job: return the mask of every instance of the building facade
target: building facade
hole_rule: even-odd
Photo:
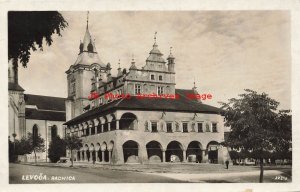
[[[80,44],[78,57],[75,63],[66,71],[68,86],[68,97],[66,101],[66,135],[77,135],[82,139],[83,147],[75,152],[74,158],[79,161],[117,164],[132,163],[190,162],[222,163],[229,159],[228,151],[220,145],[224,138],[224,126],[223,119],[218,108],[204,104],[198,100],[189,96],[197,93],[195,85],[191,90],[175,89],[175,58],[171,52],[165,61],[158,47],[155,34],[154,43],[144,66],[138,69],[133,58],[128,70],[118,67],[116,76],[112,77],[110,63],[105,64],[101,61],[87,26],[84,38]]]
[[[50,160],[47,156],[49,145],[53,137],[57,136],[64,137],[64,124],[66,120],[65,105],[66,98],[46,96],[27,94],[23,93],[26,91],[18,84],[18,69],[13,67],[12,60],[9,63],[8,76],[9,80],[8,89],[9,99],[8,103],[9,115],[9,139],[13,142],[27,136],[28,133],[32,133],[38,134],[44,139],[45,151],[36,153],[37,161],[45,162]],[[33,152],[32,154],[22,156],[19,160],[28,162],[35,161]]]

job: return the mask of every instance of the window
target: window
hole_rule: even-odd
[[[139,84],[135,84],[135,95],[137,95],[141,93],[141,85]]]
[[[164,92],[163,87],[159,86],[157,88],[157,94],[160,95],[164,94]]]
[[[151,74],[151,80],[155,80],[155,75],[153,74]]]
[[[198,123],[198,132],[203,132],[203,123]]]
[[[33,138],[36,138],[38,135],[38,126],[35,124],[33,127],[32,132]]]
[[[103,99],[101,97],[99,100],[99,104],[102,105],[103,103]]]
[[[212,123],[212,132],[217,132],[217,123]]]
[[[173,123],[169,122],[165,125],[167,125],[167,131],[168,133],[172,133],[173,132],[172,128],[172,124]]]
[[[151,122],[151,128],[152,132],[158,132],[157,127],[157,122]]]
[[[57,135],[57,126],[55,125],[54,124],[51,128],[51,139],[53,140]]]
[[[184,123],[182,124],[183,128],[183,132],[188,132],[188,123]]]
[[[159,75],[159,81],[162,81],[163,80],[162,75]]]

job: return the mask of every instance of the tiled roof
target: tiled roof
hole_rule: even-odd
[[[8,85],[8,90],[19,91],[24,91],[24,89],[17,83],[13,83],[9,82]]]
[[[26,105],[36,105],[38,109],[43,110],[61,111],[65,111],[65,102],[66,98],[55,97],[49,96],[43,96],[39,95],[25,94],[24,97]]]
[[[180,98],[176,99],[152,98],[142,98],[142,99],[135,97],[126,98],[114,101],[98,107],[78,116],[67,122],[64,124],[69,125],[88,120],[96,117],[102,114],[104,114],[112,110],[120,109],[133,110],[156,111],[163,111],[182,112],[203,113],[216,114],[220,114],[220,109],[215,107],[198,102],[197,100],[193,100],[186,97],[187,94],[194,94],[193,90],[176,89],[176,94],[178,94]]]
[[[25,111],[25,118],[28,119],[44,120],[59,121],[64,121],[66,120],[66,116],[65,112],[53,111],[46,111],[34,109],[26,108]]]

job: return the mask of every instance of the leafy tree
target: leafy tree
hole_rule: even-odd
[[[45,151],[45,147],[44,140],[41,136],[40,134],[35,135],[30,133],[29,132],[27,138],[29,143],[28,147],[31,152],[34,152],[35,159],[35,163],[37,162],[36,153],[39,152],[43,152]]]
[[[276,150],[280,146],[285,146],[286,143],[290,143],[291,139],[291,135],[287,130],[291,129],[291,126],[287,125],[288,118],[284,115],[276,112],[279,103],[273,99],[269,98],[266,93],[259,94],[252,90],[246,89],[244,93],[239,95],[239,98],[232,98],[226,103],[221,103],[225,119],[225,125],[231,128],[226,144],[235,149],[239,149],[247,151],[256,151],[260,162],[260,177],[259,181],[263,183],[263,161],[265,152]]]
[[[66,155],[66,146],[64,140],[62,139],[58,136],[55,136],[50,143],[48,151],[48,156],[51,162],[56,162],[62,157]]]
[[[68,135],[67,137],[66,135],[65,141],[66,147],[69,151],[70,149],[71,155],[71,167],[73,167],[73,150],[79,150],[82,146],[82,141],[78,136],[74,135]]]
[[[17,70],[18,64],[18,58],[24,67],[26,67],[30,57],[30,50],[35,51],[38,49],[43,51],[43,40],[46,39],[46,44],[50,46],[53,42],[52,38],[52,34],[57,34],[61,37],[61,32],[68,24],[59,12],[55,11],[8,11],[8,60],[14,59],[13,60],[14,69]]]

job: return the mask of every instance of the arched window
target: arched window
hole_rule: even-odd
[[[54,124],[51,128],[51,139],[55,138],[57,135],[57,126],[55,125]]]
[[[34,139],[35,138],[38,136],[38,127],[35,123],[32,129],[32,133]]]

